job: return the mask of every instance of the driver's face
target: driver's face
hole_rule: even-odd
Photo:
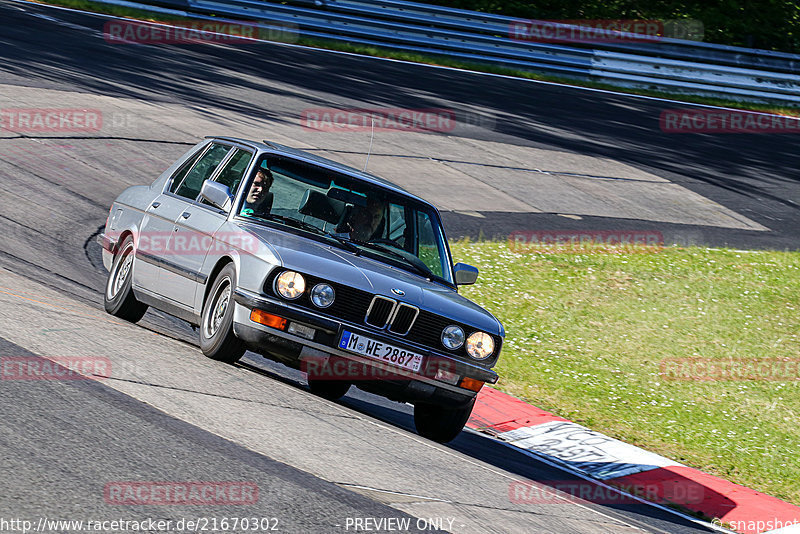
[[[262,201],[265,197],[267,192],[272,184],[272,180],[265,175],[264,173],[259,171],[256,175],[246,198],[246,202],[250,204],[256,204]]]

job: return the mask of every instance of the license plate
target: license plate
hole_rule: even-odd
[[[348,331],[344,331],[339,344],[339,348],[406,369],[417,372],[421,368],[423,356],[419,354],[357,334]]]

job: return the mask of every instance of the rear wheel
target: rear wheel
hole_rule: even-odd
[[[309,388],[314,394],[330,400],[337,400],[344,396],[349,390],[351,385],[348,381],[334,380],[324,380],[308,378],[308,382]]]
[[[233,363],[239,360],[245,351],[245,344],[236,337],[233,331],[233,322],[234,302],[233,295],[235,287],[235,267],[231,262],[221,270],[214,281],[202,311],[200,329],[200,348],[206,356],[212,359],[229,363]]]
[[[120,246],[114,258],[109,274],[104,295],[104,308],[109,314],[131,322],[136,322],[140,320],[147,310],[148,306],[136,300],[131,287],[134,255],[134,242],[132,236],[127,236]]]
[[[451,441],[457,437],[468,420],[474,406],[476,398],[473,398],[469,403],[462,407],[454,409],[428,404],[415,404],[414,409],[414,421],[418,433],[422,436],[440,443],[445,443]]]

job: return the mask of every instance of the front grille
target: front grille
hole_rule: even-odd
[[[328,308],[321,311],[334,317],[354,323],[362,322],[373,297],[372,294],[339,284],[329,283],[334,287],[335,293],[335,299],[333,304]],[[309,305],[312,309],[316,309],[313,305]]]
[[[460,324],[430,312],[422,310],[410,331],[411,336],[423,343],[437,346],[441,346],[441,337],[443,329],[447,326],[453,324]],[[468,335],[470,332],[466,327],[464,332]]]
[[[389,320],[396,305],[396,301],[377,295],[373,299],[365,317],[364,322],[369,325],[378,328],[384,328]]]
[[[419,309],[404,303],[399,304],[389,327],[389,331],[402,336],[408,333],[419,313]]]
[[[364,322],[369,325],[379,329],[388,329],[388,331],[398,335],[404,336],[408,333],[415,321],[419,313],[419,309],[411,305],[386,297],[377,294],[373,299],[367,311]]]

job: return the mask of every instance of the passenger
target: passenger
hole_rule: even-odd
[[[378,231],[384,218],[385,204],[380,200],[374,197],[368,199],[366,206],[355,206],[347,219],[340,227],[340,233],[350,234],[347,237],[359,241],[368,241],[375,238]]]

